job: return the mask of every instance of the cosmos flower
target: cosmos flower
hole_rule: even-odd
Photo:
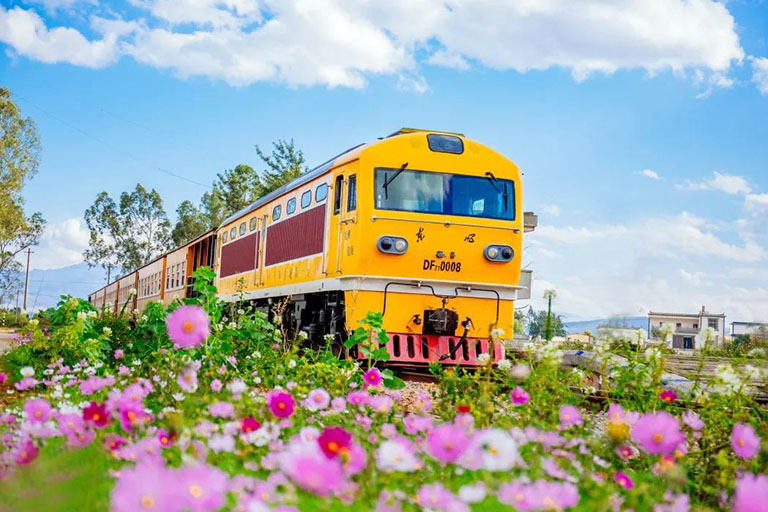
[[[223,386],[222,382],[218,379],[213,379],[215,380],[211,381],[210,386],[211,390],[215,392],[219,392],[222,390]]]
[[[682,414],[682,419],[684,423],[693,430],[697,431],[702,429],[705,425],[698,414],[695,412],[689,410]]]
[[[630,477],[624,472],[619,471],[614,473],[614,481],[621,487],[625,489],[630,490],[634,488],[634,483]]]
[[[182,510],[182,503],[179,499],[177,486],[170,483],[175,480],[171,472],[163,467],[144,463],[131,467],[127,467],[121,470],[111,496],[111,509],[115,512],[134,512],[139,511],[176,512]]]
[[[246,433],[252,432],[257,430],[261,427],[261,423],[251,416],[249,416],[242,419],[240,424],[241,432]]]
[[[466,468],[475,470],[483,468],[489,471],[508,471],[514,467],[519,458],[518,443],[508,432],[500,429],[488,429],[476,432],[471,438],[467,448],[459,460],[460,464]]]
[[[198,375],[196,370],[192,367],[187,367],[178,375],[177,382],[182,390],[187,393],[193,393],[197,390],[198,386]]]
[[[93,401],[83,409],[83,420],[89,425],[98,428],[103,428],[110,423],[110,415],[105,404],[100,404]]]
[[[39,455],[39,447],[30,439],[28,438],[21,441],[14,452],[14,459],[16,464],[23,465],[31,464]]]
[[[311,390],[304,402],[304,406],[311,411],[318,411],[327,408],[330,402],[330,395],[325,389],[319,388]]]
[[[378,469],[387,472],[411,472],[420,469],[422,465],[418,458],[415,456],[413,445],[404,437],[400,437],[382,442],[377,449],[375,457]]]
[[[280,390],[275,390],[270,392],[267,399],[269,408],[273,415],[278,418],[287,418],[291,416],[295,409],[295,402],[292,395],[288,392]]]
[[[287,475],[300,487],[321,497],[330,495],[342,490],[347,483],[343,473],[341,462],[337,459],[330,459],[324,455],[316,443],[292,443],[280,457],[280,468]]]
[[[538,511],[563,510],[579,505],[579,493],[577,488],[569,482],[559,482],[540,480],[528,483],[518,479],[500,486],[498,497],[500,502],[514,506],[517,511]]]
[[[162,447],[168,447],[174,445],[174,438],[170,433],[163,429],[159,429],[157,432],[157,439],[159,443]]]
[[[185,305],[177,308],[168,317],[166,321],[167,332],[170,339],[177,345],[182,348],[192,348],[200,346],[210,335],[210,320],[208,315],[202,307],[198,306]]]
[[[211,512],[219,510],[225,504],[228,485],[228,478],[222,471],[215,467],[204,465],[185,467],[179,471],[176,479],[183,509],[193,512]]]
[[[369,400],[370,396],[367,392],[363,391],[353,391],[348,394],[346,399],[349,404],[358,406],[362,406],[367,405]]]
[[[632,427],[631,434],[634,440],[648,453],[661,455],[674,453],[677,446],[686,439],[680,430],[680,423],[678,419],[669,413],[664,411],[659,412],[646,414],[640,417]]]
[[[578,409],[571,405],[564,405],[560,408],[559,415],[560,421],[562,426],[567,427],[574,425],[582,425],[583,421],[582,417]]]
[[[44,399],[29,399],[24,406],[24,411],[29,421],[35,423],[44,423],[50,419],[52,414],[52,410],[48,401]]]
[[[329,427],[324,429],[317,439],[317,443],[327,458],[336,458],[348,451],[352,441],[352,437],[350,433],[341,427]]]
[[[733,512],[765,512],[768,501],[768,476],[746,473],[737,480],[732,509]]]
[[[660,392],[659,397],[662,401],[669,403],[671,403],[677,400],[678,396],[676,392],[675,391],[670,389],[667,389]]]
[[[528,403],[530,399],[530,395],[522,388],[519,386],[511,391],[510,398],[513,405],[518,406],[524,405]]]
[[[427,437],[428,451],[432,456],[441,461],[447,463],[455,462],[462,454],[469,444],[469,439],[464,428],[451,424],[443,424],[433,429]]]
[[[750,459],[757,455],[760,450],[760,437],[756,434],[754,429],[751,425],[740,423],[734,425],[731,436],[731,446],[737,456],[744,459]]]
[[[230,418],[234,416],[234,407],[231,403],[227,402],[214,402],[209,405],[208,408],[209,413],[214,417],[219,418]]]
[[[364,381],[367,386],[374,387],[378,387],[382,383],[383,379],[381,372],[376,368],[374,367],[365,372],[363,376]]]

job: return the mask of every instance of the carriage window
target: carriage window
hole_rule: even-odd
[[[376,208],[380,209],[460,216],[464,216],[510,220],[515,220],[515,181],[497,178],[489,171],[484,175],[474,176],[445,173],[384,168],[376,168],[375,173],[374,194]]]
[[[237,229],[236,227],[232,227],[230,231],[230,240],[233,241],[234,241],[237,235]]]
[[[244,222],[242,222],[240,226],[239,231],[240,236],[244,235],[246,232],[246,223]]]
[[[334,188],[334,206],[333,213],[337,214],[341,211],[342,198],[343,178],[344,180],[343,174],[336,177]]]
[[[347,210],[348,212],[356,210],[356,175],[350,175],[348,183],[347,206]]]
[[[272,220],[275,221],[279,219],[281,215],[281,207],[282,206],[278,205],[273,208],[272,216]]]
[[[225,230],[222,235],[222,243],[226,243],[227,242],[227,238],[228,234]]]
[[[287,202],[286,207],[286,213],[289,215],[295,212],[296,208],[296,198],[292,198]]]
[[[325,200],[327,196],[328,191],[328,187],[327,184],[320,184],[316,189],[315,194],[315,198],[316,202],[320,202]]]
[[[249,230],[252,231],[256,230],[257,228],[258,221],[258,217],[254,217],[250,220],[249,225]]]
[[[301,199],[301,207],[303,208],[307,208],[311,203],[312,193],[311,191],[307,191],[302,194]]]

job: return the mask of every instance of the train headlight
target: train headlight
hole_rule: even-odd
[[[497,262],[507,262],[511,260],[514,256],[514,250],[510,246],[504,245],[490,245],[485,248],[484,253],[485,257],[490,261]]]
[[[392,236],[383,236],[378,239],[377,246],[381,252],[391,254],[404,254],[408,248],[408,243],[405,238]]]

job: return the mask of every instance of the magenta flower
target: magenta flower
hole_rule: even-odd
[[[251,416],[247,416],[241,420],[241,431],[244,433],[252,432],[257,430],[261,427],[261,423]]]
[[[182,468],[178,474],[177,479],[183,505],[182,509],[194,512],[212,512],[221,509],[225,503],[228,485],[228,478],[222,471],[215,467],[204,465]]]
[[[105,404],[101,404],[92,401],[90,404],[83,409],[83,419],[87,424],[97,428],[104,428],[110,421],[110,415]]]
[[[682,414],[682,419],[684,423],[693,430],[697,431],[702,429],[705,425],[698,414],[695,412],[689,410]]]
[[[511,391],[510,398],[514,406],[519,406],[524,405],[528,403],[530,399],[530,395],[522,388],[519,386]]]
[[[44,423],[49,420],[52,414],[52,410],[50,404],[44,399],[29,399],[23,407],[29,421],[35,423]]]
[[[341,427],[328,427],[318,436],[317,443],[326,457],[330,459],[345,455],[348,451],[352,441],[352,435]]]
[[[367,386],[374,387],[378,387],[382,383],[383,379],[381,372],[376,368],[374,367],[365,372],[363,376],[364,381]]]
[[[363,391],[353,391],[348,394],[347,398],[347,402],[353,405],[362,406],[366,405],[368,403],[370,396],[367,392]]]
[[[734,496],[732,512],[765,512],[768,501],[768,476],[764,475],[757,475],[746,473],[737,480],[736,490]]]
[[[176,512],[182,509],[174,476],[170,471],[161,466],[150,464],[140,464],[133,467],[122,468],[111,496],[111,505],[110,510],[117,512],[155,511],[162,512]]]
[[[27,465],[34,461],[39,456],[39,448],[32,440],[27,438],[20,443],[14,454],[14,459],[17,464],[22,465]]]
[[[0,384],[4,384],[7,380],[7,376],[4,372],[0,372]]]
[[[621,487],[625,489],[630,490],[634,488],[634,483],[630,477],[626,473],[619,471],[614,474],[614,481]]]
[[[575,406],[569,405],[564,405],[560,408],[559,415],[560,421],[562,426],[566,427],[574,425],[582,425],[583,421],[582,417],[579,411]]]
[[[278,418],[288,418],[293,414],[295,407],[295,402],[292,395],[285,391],[279,390],[270,391],[268,398],[268,406],[273,415]]]
[[[676,401],[678,397],[677,393],[673,390],[668,389],[663,391],[659,394],[660,399],[665,402],[670,403]]]
[[[433,429],[427,437],[428,451],[431,455],[442,462],[451,463],[456,461],[463,453],[469,444],[469,438],[466,433],[465,429],[453,424],[443,424]]]
[[[210,334],[210,320],[207,314],[203,308],[198,306],[180,306],[170,314],[166,321],[167,332],[170,339],[178,346],[184,348],[191,348],[200,346],[206,340]]]
[[[680,429],[680,423],[677,418],[665,411],[646,414],[640,417],[632,427],[631,434],[634,440],[647,452],[653,454],[672,454],[678,445],[683,442],[685,438]]]
[[[738,422],[733,428],[731,436],[731,446],[738,457],[745,459],[750,459],[757,455],[760,450],[760,437],[756,434],[754,428],[750,425]]]

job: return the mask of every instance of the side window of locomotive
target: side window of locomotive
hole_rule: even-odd
[[[234,241],[237,235],[237,229],[236,227],[232,227],[230,231],[230,240],[233,241]]]
[[[254,231],[257,229],[258,221],[258,217],[252,217],[254,218],[250,219],[249,226],[249,231]]]
[[[246,224],[247,223],[243,222],[240,224],[239,231],[239,235],[241,236],[245,234],[246,232]]]
[[[222,244],[227,242],[228,234],[225,230],[222,235]]]
[[[289,215],[295,212],[296,208],[296,198],[292,198],[287,202],[286,207],[286,213]]]
[[[356,194],[357,190],[356,179],[356,175],[351,175],[348,182],[347,199],[347,212],[356,211]]]
[[[316,188],[315,195],[315,201],[319,203],[325,200],[327,196],[328,192],[328,188],[327,184],[321,184]]]
[[[334,215],[339,213],[341,211],[343,182],[344,178],[342,174],[336,177],[334,188],[334,206],[333,211]]]
[[[272,220],[275,221],[279,219],[281,215],[281,207],[282,206],[278,205],[273,208],[272,216]]]
[[[302,209],[306,208],[311,204],[312,194],[312,193],[309,189],[308,191],[304,192],[301,197],[301,205]]]

